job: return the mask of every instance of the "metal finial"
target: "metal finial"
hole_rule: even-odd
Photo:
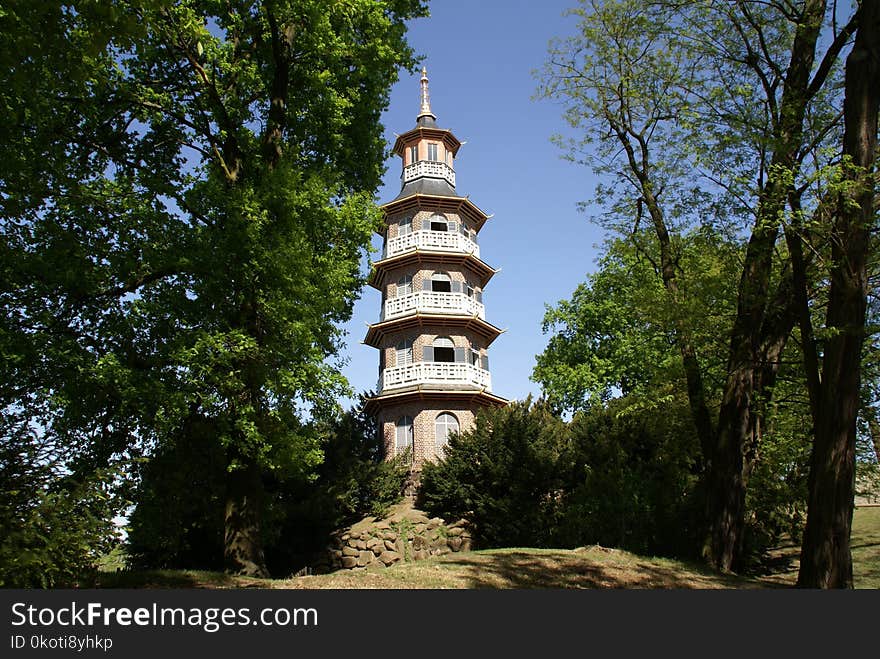
[[[420,112],[418,117],[426,116],[437,117],[431,112],[427,72],[426,67],[423,67],[420,82]]]

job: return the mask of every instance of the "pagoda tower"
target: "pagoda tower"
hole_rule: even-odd
[[[482,292],[496,271],[482,260],[477,235],[489,217],[465,196],[457,195],[454,160],[462,144],[449,129],[440,128],[431,109],[427,72],[423,68],[420,83],[420,108],[415,127],[397,138],[392,151],[402,159],[401,191],[396,198],[381,206],[385,220],[380,234],[384,241],[381,259],[374,263],[369,283],[383,294],[379,322],[369,326],[364,342],[380,350],[377,394],[366,402],[366,411],[376,417],[383,439],[387,459],[410,450],[414,473],[425,463],[442,455],[451,433],[469,430],[480,407],[507,405],[507,400],[492,393],[487,349],[503,331],[486,321]]]

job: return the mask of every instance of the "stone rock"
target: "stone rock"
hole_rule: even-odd
[[[379,561],[386,565],[390,565],[401,560],[401,555],[394,551],[383,551],[379,556]]]
[[[452,551],[459,551],[462,545],[462,539],[459,537],[450,537],[447,543],[449,547]]]
[[[360,550],[364,550],[367,549],[367,545],[364,539],[357,539],[353,544],[356,548]]]
[[[359,552],[353,547],[349,546],[345,546],[342,550],[342,556],[357,556]]]
[[[396,551],[396,536],[391,537],[393,538],[385,539],[384,544],[386,549],[392,551]]]
[[[381,539],[373,537],[369,539],[366,543],[366,549],[372,549],[377,546],[383,545],[384,544]]]
[[[368,565],[373,562],[374,558],[372,551],[360,551],[357,561],[357,567],[364,567]]]
[[[470,536],[461,536],[461,542],[460,551],[464,552],[471,551],[472,547],[472,540]]]
[[[460,527],[450,527],[448,530],[448,535],[451,536],[457,536],[461,535],[464,531],[464,529]]]
[[[353,568],[357,566],[358,560],[355,556],[344,556],[342,559],[342,564],[343,568]]]
[[[414,537],[412,541],[412,545],[414,550],[418,551],[424,549],[427,544],[426,540],[423,536],[419,535]]]
[[[423,560],[428,557],[428,553],[423,549],[419,549],[414,551],[412,557],[414,561]]]
[[[435,517],[428,520],[428,529],[432,530],[444,524],[442,518]]]

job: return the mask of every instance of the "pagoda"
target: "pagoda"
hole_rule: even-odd
[[[414,128],[397,137],[392,151],[402,159],[401,192],[382,207],[384,222],[379,234],[384,238],[381,259],[374,262],[369,283],[381,292],[380,320],[369,326],[364,343],[379,349],[379,377],[376,395],[367,401],[366,410],[376,418],[383,438],[386,458],[404,454],[411,456],[413,473],[425,462],[441,457],[452,433],[463,432],[473,426],[475,415],[482,407],[507,405],[507,400],[492,393],[488,348],[503,331],[486,320],[483,291],[496,271],[482,260],[477,236],[489,217],[466,196],[457,195],[454,160],[462,144],[449,129],[440,128],[431,109],[427,72],[423,68],[420,83],[420,110]]]

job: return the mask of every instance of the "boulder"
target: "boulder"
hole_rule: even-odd
[[[380,562],[387,566],[392,564],[401,560],[401,555],[394,551],[384,551],[378,557]]]

